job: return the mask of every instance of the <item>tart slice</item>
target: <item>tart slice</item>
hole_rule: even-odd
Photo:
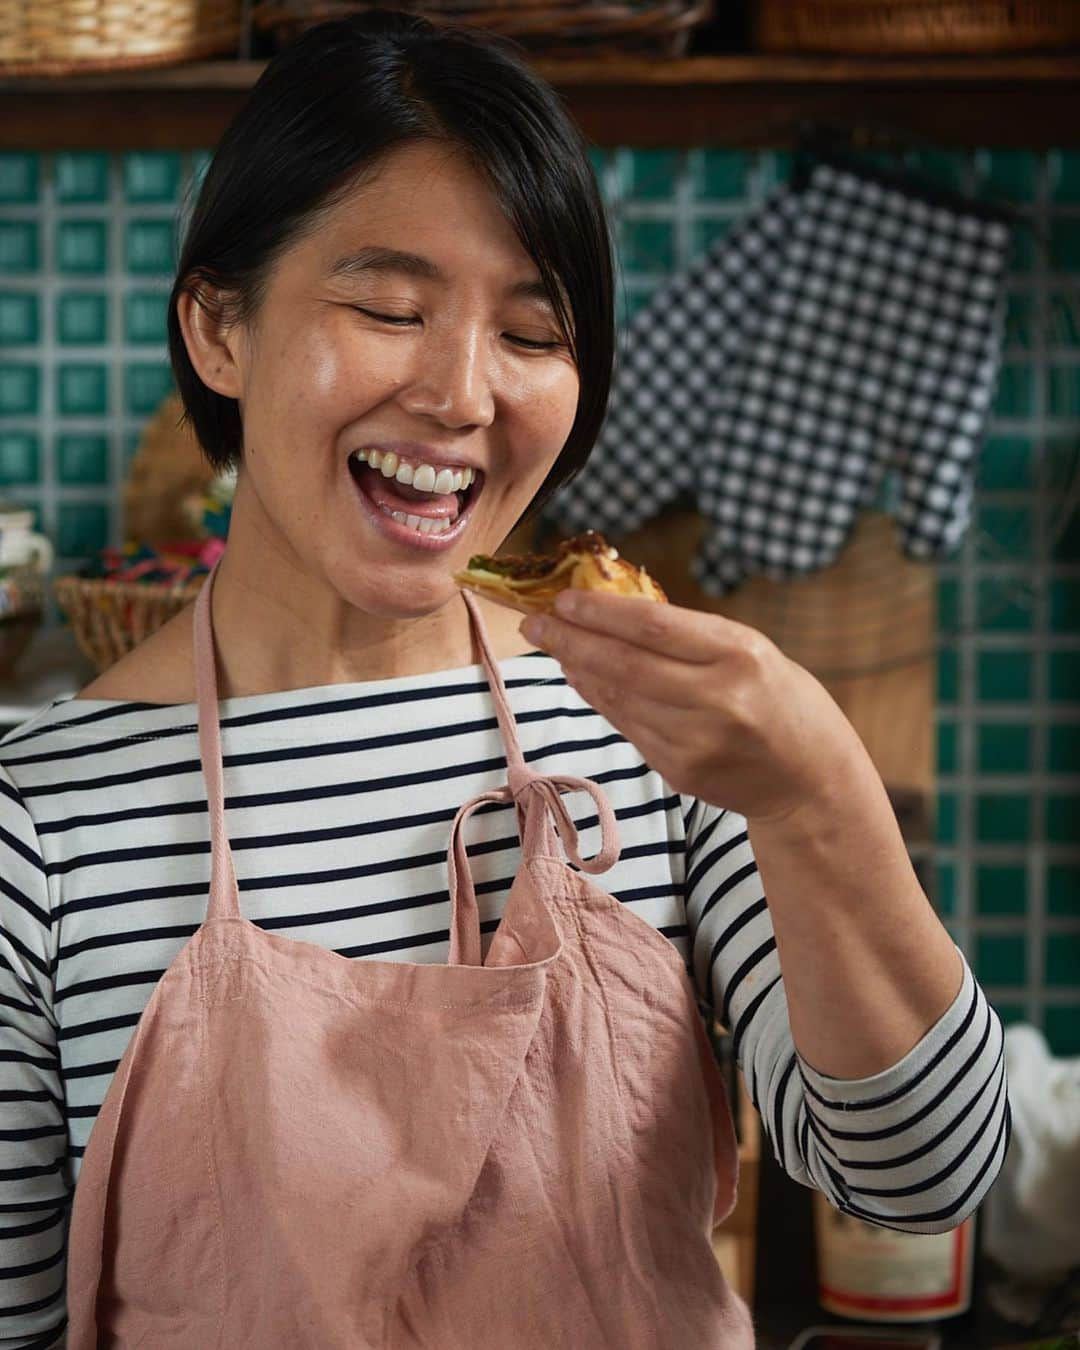
[[[461,587],[523,613],[552,613],[554,599],[559,591],[569,588],[589,589],[645,598],[664,603],[668,601],[662,589],[644,570],[619,557],[618,552],[597,532],[589,531],[561,543],[554,554],[501,557],[478,555],[472,557],[467,568],[453,574],[453,580]]]

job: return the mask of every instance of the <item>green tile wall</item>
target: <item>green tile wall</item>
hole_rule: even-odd
[[[1080,153],[985,150],[965,155],[932,149],[908,157],[909,164],[949,185],[1018,206],[1028,227],[1018,231],[1009,291],[1006,361],[978,475],[976,524],[958,555],[941,566],[937,691],[939,798],[932,870],[934,901],[1007,1021],[1024,1018],[1044,1027],[1058,1052],[1080,1052]],[[141,427],[169,385],[163,316],[177,248],[180,204],[207,153],[106,153],[0,154],[0,494],[31,506],[58,546],[58,567],[69,568],[106,542],[119,542],[119,491]],[[592,160],[612,213],[619,250],[619,322],[646,302],[659,282],[722,236],[741,213],[787,177],[789,156],[716,149],[593,149]]]

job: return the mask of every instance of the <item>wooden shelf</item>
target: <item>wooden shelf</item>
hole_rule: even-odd
[[[1040,147],[1080,145],[1080,52],[1063,55],[862,59],[752,55],[696,56],[674,60],[618,57],[535,62],[537,69],[559,89],[588,137],[597,145],[784,147],[808,121],[880,128],[933,145]],[[0,149],[146,148],[212,148],[266,63],[232,60],[93,76],[5,80],[0,87]]]

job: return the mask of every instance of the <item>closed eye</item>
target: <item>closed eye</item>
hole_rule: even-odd
[[[360,306],[352,306],[358,312],[377,321],[400,327],[408,326],[420,320],[415,316],[391,316],[372,311]],[[538,341],[520,337],[510,334],[505,334],[508,340],[531,350],[553,350],[565,345],[558,341]]]

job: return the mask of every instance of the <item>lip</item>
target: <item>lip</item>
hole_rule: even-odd
[[[480,495],[478,491],[471,492],[468,502],[449,529],[438,535],[423,535],[380,510],[364,493],[350,471],[347,462],[343,469],[349,485],[367,518],[382,535],[390,540],[422,552],[441,553],[453,547],[468,527],[475,503]]]
[[[474,461],[453,455],[448,451],[441,451],[432,446],[406,441],[367,441],[353,446],[350,456],[358,450],[378,450],[384,453],[391,451],[406,459],[441,467],[456,469],[473,468],[478,475],[483,472],[482,467]]]

